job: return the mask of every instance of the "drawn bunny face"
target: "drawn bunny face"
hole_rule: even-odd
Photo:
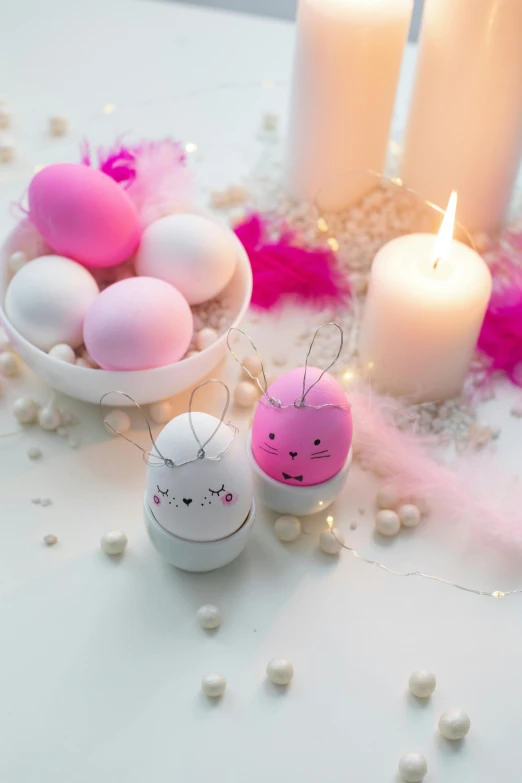
[[[308,486],[323,483],[337,474],[342,468],[347,458],[352,440],[352,418],[345,392],[332,376],[325,374],[318,383],[306,396],[306,405],[311,407],[295,408],[293,402],[302,396],[304,367],[289,371],[279,378],[268,389],[269,396],[280,400],[288,408],[278,408],[270,405],[266,399],[262,398],[256,410],[252,428],[252,450],[257,464],[269,476],[279,482],[296,486]],[[309,366],[305,383],[308,389],[318,379],[322,371]],[[312,407],[326,404],[337,406],[318,409]]]
[[[199,447],[190,428],[189,415],[185,413],[172,420],[162,431],[156,441],[159,452],[176,463],[189,462],[179,467],[155,466],[149,465],[147,469],[147,499],[149,508],[158,523],[168,532],[191,541],[212,541],[227,537],[239,529],[249,514],[253,501],[253,491],[251,475],[239,439],[233,440],[233,433],[226,425],[222,425],[205,449],[208,458],[187,462],[195,460]],[[193,425],[202,444],[208,439],[218,424],[218,419],[206,413],[193,412],[192,417]],[[226,450],[229,445],[229,450],[216,460],[210,459]]]

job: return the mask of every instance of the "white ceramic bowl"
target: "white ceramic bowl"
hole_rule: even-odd
[[[117,390],[124,391],[141,405],[169,398],[194,385],[211,372],[226,354],[226,332],[211,346],[192,357],[170,365],[153,369],[128,372],[118,372],[78,367],[53,358],[30,343],[11,325],[3,309],[6,289],[10,278],[8,263],[9,254],[5,252],[12,240],[13,233],[6,240],[1,254],[0,283],[0,321],[14,349],[26,364],[51,387],[69,396],[91,403],[97,404],[105,393]],[[239,326],[249,305],[252,291],[252,275],[249,259],[241,243],[231,231],[237,250],[237,264],[234,276],[224,291],[234,317],[231,326]],[[119,406],[132,403],[122,398],[118,402]]]
[[[205,572],[215,570],[226,565],[239,556],[245,547],[253,527],[255,519],[255,501],[245,522],[236,532],[224,538],[210,542],[192,541],[178,537],[167,531],[159,525],[147,503],[146,493],[144,499],[144,516],[147,532],[155,549],[165,560],[179,569],[191,572]]]
[[[247,447],[254,484],[254,493],[257,501],[270,509],[282,514],[287,514],[300,517],[310,515],[326,509],[333,503],[341,491],[347,479],[352,461],[352,447],[350,450],[344,466],[337,474],[327,481],[317,485],[303,487],[284,484],[275,480],[262,471],[254,457],[251,446],[251,434],[250,432]]]

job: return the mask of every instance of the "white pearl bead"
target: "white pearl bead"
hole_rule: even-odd
[[[204,350],[212,345],[217,341],[218,337],[218,333],[212,328],[207,327],[202,329],[197,333],[196,340],[196,346],[200,351]]]
[[[411,752],[404,755],[400,760],[398,766],[399,773],[406,783],[421,783],[427,773],[427,766],[426,759],[420,753]]]
[[[50,350],[48,355],[56,359],[70,364],[74,364],[76,360],[76,355],[72,347],[66,344],[58,344]]]
[[[399,507],[398,513],[402,526],[409,528],[415,527],[419,524],[421,517],[421,513],[418,507],[412,504],[405,504]]]
[[[410,676],[408,684],[410,692],[415,696],[419,698],[428,698],[434,692],[436,685],[436,676],[431,672],[424,670],[416,670]]]
[[[114,409],[106,414],[104,417],[107,423],[105,429],[111,434],[115,436],[120,433],[123,434],[127,433],[131,427],[131,423],[129,415],[123,411],[118,409]]]
[[[323,552],[329,555],[338,555],[341,551],[345,541],[344,536],[336,527],[331,530],[329,529],[321,531],[320,538],[320,547]]]
[[[40,458],[42,456],[42,452],[40,448],[36,446],[33,446],[28,448],[27,453],[28,457],[33,460]]]
[[[39,426],[46,431],[53,431],[57,430],[61,423],[61,418],[59,412],[55,408],[49,407],[44,407],[39,411],[38,420]]]
[[[49,118],[49,131],[51,135],[56,136],[63,136],[67,134],[69,125],[67,116],[61,115],[54,115]]]
[[[103,551],[107,554],[113,556],[122,554],[127,546],[128,540],[126,535],[124,532],[116,530],[105,533],[100,540],[100,544]]]
[[[149,405],[148,410],[150,417],[155,424],[167,424],[173,417],[173,410],[171,402],[168,400],[163,400]]]
[[[466,712],[459,708],[452,708],[441,715],[438,725],[440,733],[447,739],[454,741],[464,739],[470,728],[470,719]]]
[[[26,397],[20,397],[13,403],[13,415],[20,424],[26,425],[35,423],[38,417],[39,410],[39,406],[32,398]]]
[[[222,696],[226,689],[226,681],[225,677],[219,674],[210,674],[202,678],[201,684],[202,690],[207,697],[214,698],[218,698]]]
[[[19,271],[25,264],[28,260],[25,253],[21,251],[15,251],[10,257],[8,263],[9,268],[11,272],[15,273]]]
[[[400,497],[393,487],[389,486],[385,486],[378,491],[376,498],[377,506],[381,509],[392,509],[396,507],[400,501]]]
[[[19,363],[17,357],[13,354],[9,352],[5,352],[0,355],[0,372],[7,377],[12,377],[18,375],[19,371]]]
[[[57,536],[53,534],[46,534],[43,539],[45,544],[48,546],[53,546],[57,544],[58,540]]]
[[[395,535],[399,532],[401,524],[398,514],[395,511],[384,509],[377,513],[375,523],[376,530],[382,535],[390,537]]]
[[[250,408],[255,404],[258,399],[258,390],[252,382],[248,381],[241,381],[235,388],[233,397],[235,405],[244,408]]]
[[[275,523],[274,527],[277,537],[284,542],[291,542],[298,538],[301,532],[301,523],[299,519],[293,516],[286,515],[278,518]]]
[[[87,369],[94,369],[94,367],[92,363],[86,358],[82,356],[83,357],[77,357],[74,362],[75,366],[81,367]]]
[[[291,682],[294,675],[294,667],[288,660],[281,658],[275,658],[268,663],[266,670],[267,677],[272,682],[278,685],[286,686]]]
[[[243,368],[243,372],[246,377],[250,377],[246,371],[248,370],[252,376],[262,379],[262,365],[261,361],[257,355],[251,355],[253,356],[248,356],[242,360]]]
[[[8,137],[2,137],[0,140],[0,163],[10,163],[14,158],[15,150],[15,146],[13,141]]]
[[[215,629],[219,627],[221,623],[221,613],[218,607],[208,604],[200,607],[197,613],[197,618],[201,627],[207,629]]]

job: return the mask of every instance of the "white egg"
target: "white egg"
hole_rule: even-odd
[[[170,283],[181,292],[191,305],[202,303],[216,296],[228,283],[234,274],[237,258],[234,233],[203,216],[192,214],[172,214],[154,222],[144,231],[136,258],[136,269],[138,275],[158,278]]]
[[[196,459],[200,448],[190,427],[189,414],[185,413],[175,418],[166,425],[156,440],[157,452],[180,467],[150,465],[147,470],[147,501],[150,512],[162,528],[179,537],[192,541],[214,541],[227,537],[242,527],[250,512],[253,502],[253,490],[251,473],[239,438],[234,438],[234,433],[228,426],[222,425],[205,448],[207,458]],[[220,421],[207,413],[193,412],[192,417],[194,428],[202,445],[211,435]],[[214,458],[219,454],[223,455],[218,459]]]
[[[5,310],[8,318],[14,327],[24,338],[43,351],[49,351],[58,344],[66,344],[75,349],[83,343],[83,322],[88,309],[99,294],[98,285],[88,270],[70,259],[55,255],[41,257],[23,266],[10,282],[5,299]]]

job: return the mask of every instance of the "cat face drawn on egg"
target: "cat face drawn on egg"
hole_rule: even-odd
[[[257,463],[266,474],[277,481],[298,487],[320,484],[336,475],[343,467],[351,447],[352,435],[352,416],[345,393],[332,376],[325,374],[306,397],[307,407],[295,408],[292,403],[302,395],[304,368],[298,368],[283,375],[269,387],[268,394],[289,406],[278,408],[270,405],[263,397],[256,410],[252,428],[252,451]],[[321,370],[314,368],[307,368],[307,388],[319,378]],[[326,404],[333,406],[317,409],[312,407]]]

